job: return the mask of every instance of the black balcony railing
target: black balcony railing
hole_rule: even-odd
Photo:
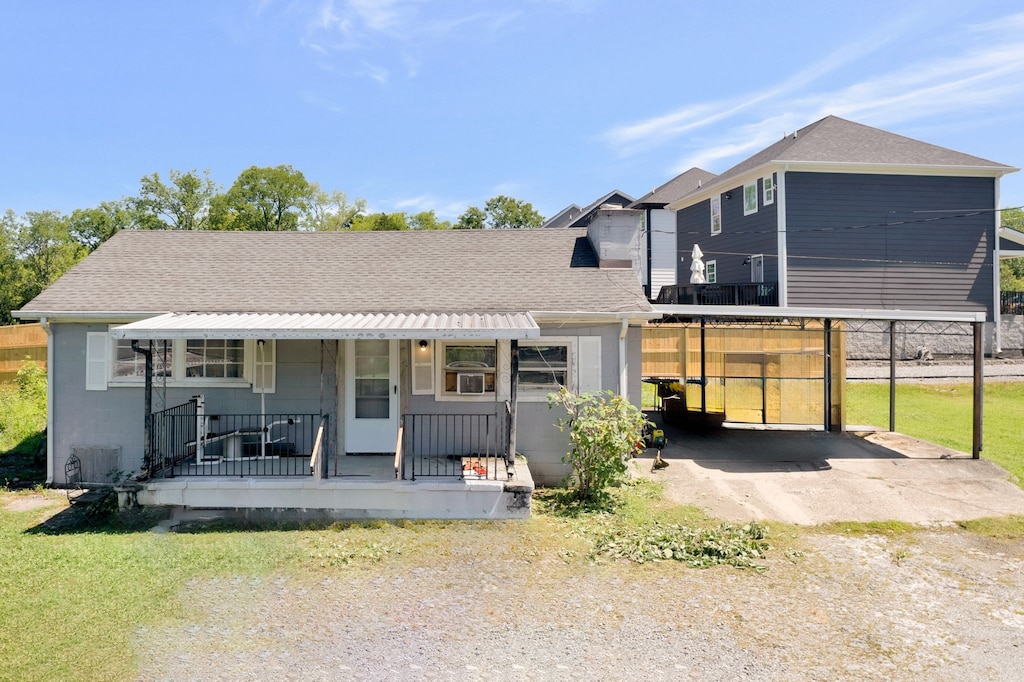
[[[327,462],[327,439],[316,440],[324,418],[318,414],[205,414],[195,399],[185,404],[151,415],[151,452],[150,475],[173,476],[311,476],[311,454],[316,454],[316,463]]]
[[[506,414],[502,410],[492,414],[405,414],[402,419],[403,431],[402,455],[398,464],[400,478],[414,480],[418,477],[459,477],[465,479],[480,479],[503,480],[507,478],[508,431]]]
[[[662,304],[697,305],[778,306],[778,285],[774,282],[762,283],[724,283],[671,285],[662,287],[655,303]]]
[[[1004,315],[1024,315],[1024,291],[1000,291],[1000,312]]]

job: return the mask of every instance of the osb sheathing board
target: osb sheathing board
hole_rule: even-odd
[[[709,412],[725,412],[728,421],[755,423],[823,424],[824,418],[825,334],[821,322],[782,326],[758,326],[747,324],[707,326],[704,331],[704,409]],[[701,410],[701,330],[699,324],[647,326],[643,332],[643,377],[674,378],[685,382],[686,406],[691,410]],[[832,326],[832,424],[844,424],[843,396],[845,384],[845,344],[842,324]]]

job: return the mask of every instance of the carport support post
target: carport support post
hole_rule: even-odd
[[[895,432],[896,408],[896,363],[895,352],[896,344],[895,340],[896,336],[896,321],[890,321],[889,326],[889,358],[890,370],[889,403],[889,432]]]
[[[706,385],[707,381],[706,364],[706,322],[705,318],[701,318],[700,327],[700,347],[701,369],[701,413],[706,415]]]
[[[832,327],[832,319],[824,319],[824,326],[824,424],[824,431],[831,431],[832,393],[832,365],[831,361]]]
[[[973,322],[974,360],[973,406],[973,438],[972,455],[973,459],[979,459],[982,448],[983,406],[983,380],[984,376],[983,363],[983,336],[984,322]]]

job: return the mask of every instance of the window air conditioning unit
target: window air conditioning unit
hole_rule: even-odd
[[[459,394],[484,394],[485,376],[483,373],[459,373],[457,376],[457,386]]]

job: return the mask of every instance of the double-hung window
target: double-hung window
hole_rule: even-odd
[[[713,195],[710,200],[711,228],[711,234],[714,235],[721,233],[722,227],[721,200],[721,195]]]
[[[497,353],[497,344],[443,343],[441,349],[442,386],[444,395],[457,396],[473,396],[494,395],[496,383]]]
[[[168,340],[140,341],[139,348],[152,351],[153,378],[166,384],[221,385],[238,387],[251,385],[254,391],[275,393],[276,340],[261,341],[233,339],[190,339],[186,340]],[[134,352],[131,339],[114,339],[106,332],[87,332],[87,385],[90,390],[106,390],[108,385],[119,386],[141,385],[145,377],[145,354]]]
[[[774,175],[770,174],[762,179],[762,186],[763,204],[767,206],[774,203],[775,192],[774,179]]]
[[[569,343],[542,340],[536,341],[524,341],[519,344],[519,388],[525,392],[540,391],[546,393],[557,391],[562,387],[571,390],[570,380],[571,374],[571,351]]]
[[[706,269],[705,273],[706,283],[713,284],[717,282],[717,260],[708,260],[705,265]]]
[[[190,377],[215,378],[239,378],[243,376],[244,364],[243,341],[226,339],[190,339],[186,341],[185,366],[185,376]]]
[[[743,185],[743,211],[745,216],[756,213],[758,209],[758,200],[757,183],[755,182]]]

